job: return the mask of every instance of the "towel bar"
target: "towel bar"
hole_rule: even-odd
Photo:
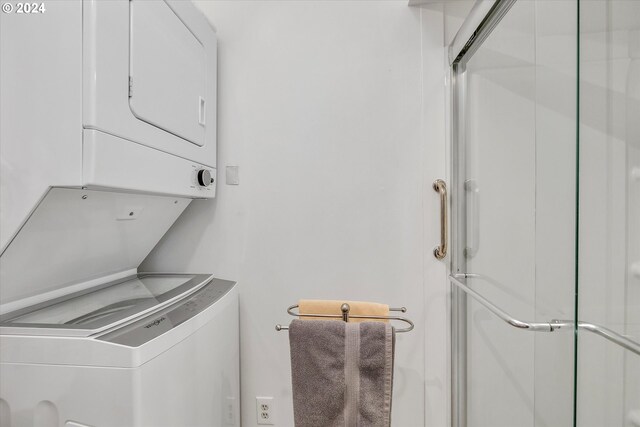
[[[572,320],[559,320],[555,319],[548,322],[526,322],[516,319],[506,312],[488,300],[483,296],[457,279],[478,278],[482,278],[480,275],[468,273],[460,273],[449,276],[450,282],[469,295],[502,320],[511,326],[524,330],[539,332],[552,332],[561,329],[575,329],[575,322]],[[577,324],[577,329],[587,331],[598,335],[640,356],[640,343],[635,341],[608,328],[596,324],[580,321]]]
[[[343,321],[348,322],[350,318],[361,319],[386,320],[395,320],[407,323],[409,326],[405,328],[396,329],[396,332],[400,333],[404,332],[408,332],[414,329],[414,323],[410,320],[406,318],[397,316],[358,315],[350,314],[350,305],[344,302],[341,307],[342,314],[302,314],[292,311],[299,307],[297,304],[288,307],[287,312],[290,315],[296,317],[308,317],[331,318],[341,318]],[[404,313],[408,310],[404,307],[398,308],[389,308],[389,311],[400,312]],[[289,330],[288,326],[277,324],[275,327],[276,331]]]

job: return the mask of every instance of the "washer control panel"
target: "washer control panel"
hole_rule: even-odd
[[[131,347],[137,347],[167,332],[183,323],[209,307],[219,300],[232,289],[236,282],[218,279],[212,279],[211,281],[193,294],[167,308],[121,328],[98,337],[99,340],[115,343]]]

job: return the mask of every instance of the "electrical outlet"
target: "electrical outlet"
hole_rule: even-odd
[[[275,425],[275,406],[273,397],[256,397],[256,408],[257,424],[262,425]]]

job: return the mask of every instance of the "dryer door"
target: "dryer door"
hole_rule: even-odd
[[[164,1],[131,0],[130,5],[130,83],[129,101],[131,110],[137,118],[200,146],[204,145],[205,139],[206,113],[207,103],[205,85],[206,53],[202,43],[187,27],[170,6]]]
[[[171,154],[195,163],[192,167],[206,166],[213,171],[216,165],[216,102],[217,42],[215,30],[205,16],[191,1],[177,0],[83,0],[82,4],[83,18],[83,111],[82,118],[85,131],[83,154],[92,153],[83,169],[83,180],[90,185],[104,185],[93,180],[95,164],[108,164],[112,158],[124,160],[130,166],[119,168],[126,188],[130,188],[130,183],[139,181],[141,176],[154,176],[159,163],[149,160],[158,156],[157,151]],[[173,172],[189,181],[192,170],[185,172],[171,168]],[[208,191],[203,197],[212,197],[215,191]],[[141,170],[142,164],[150,164],[148,168]],[[109,163],[107,170],[114,170]]]

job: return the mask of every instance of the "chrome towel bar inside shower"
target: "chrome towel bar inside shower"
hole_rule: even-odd
[[[609,329],[599,325],[580,321],[578,324],[578,329],[584,330],[598,335],[630,351],[640,356],[640,343],[634,341]]]
[[[474,274],[457,274],[449,276],[450,282],[457,287],[473,298],[498,317],[509,325],[520,329],[537,332],[551,332],[563,328],[574,328],[574,322],[569,320],[552,320],[549,322],[526,322],[517,319],[488,300],[480,294],[463,283],[458,279],[477,278],[478,276]],[[636,342],[605,327],[591,323],[579,321],[577,325],[578,329],[584,330],[598,335],[640,356],[640,343]]]
[[[491,302],[480,294],[463,283],[458,279],[463,279],[467,278],[467,274],[458,274],[454,275],[450,275],[449,280],[460,289],[473,298],[506,323],[516,328],[536,332],[551,332],[564,326],[569,326],[565,323],[557,322],[529,322],[518,320]]]

